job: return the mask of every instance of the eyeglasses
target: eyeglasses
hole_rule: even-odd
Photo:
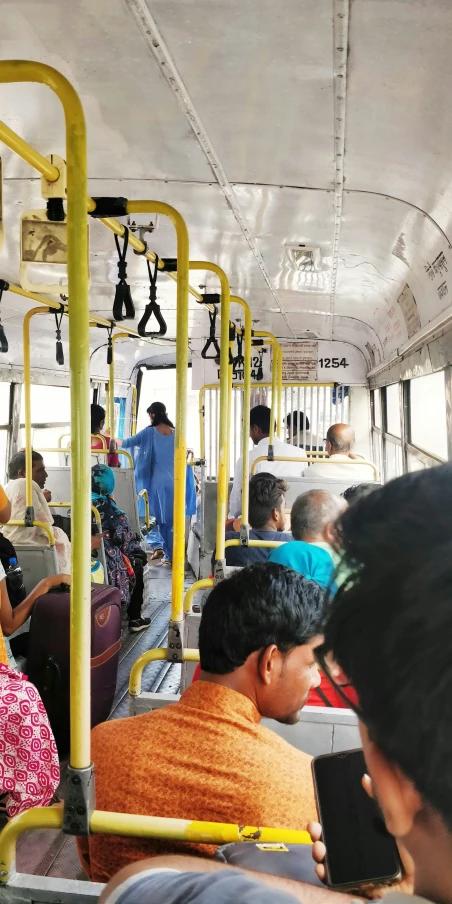
[[[321,645],[315,649],[314,654],[319,667],[333,688],[348,708],[352,709],[359,718],[364,722],[362,711],[359,705],[356,701],[356,693],[351,685],[345,681],[340,682],[336,681],[331,672],[331,664],[327,661],[328,651],[324,645]]]

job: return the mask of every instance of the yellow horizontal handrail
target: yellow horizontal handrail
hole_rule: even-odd
[[[133,461],[132,457],[128,451],[116,448],[113,454],[107,449],[97,449],[91,450],[93,455],[105,455],[116,454],[124,456],[128,462],[130,468],[133,468]],[[33,450],[41,453],[48,453],[71,454],[71,449],[69,448],[47,447],[49,448],[41,448]]]
[[[35,169],[50,182],[56,182],[60,176],[60,172],[58,168],[33,148],[3,122],[0,121],[0,140]],[[143,256],[151,262],[155,262],[157,257],[153,251],[146,249],[146,245],[130,231],[128,240],[131,247],[139,253],[146,252]],[[124,235],[125,228],[119,221],[112,217],[100,218],[98,220],[120,238]],[[87,209],[90,213],[95,210],[96,205],[92,198],[87,197]],[[200,302],[203,296],[189,285],[189,293]],[[164,272],[172,281],[177,281],[177,273]],[[164,261],[158,258],[158,269],[164,269]]]
[[[333,388],[335,383],[317,383],[299,382],[301,383],[293,382],[286,382],[282,384],[282,388],[314,387],[327,388]],[[250,384],[252,389],[265,388],[272,388],[272,383],[266,382],[255,382]],[[219,389],[219,383],[212,383],[210,384],[204,384],[199,391],[201,393],[205,390],[210,389],[212,390]],[[243,383],[234,382],[231,387],[234,389],[243,389],[244,385]]]
[[[133,696],[138,696],[141,692],[141,678],[144,668],[151,662],[166,660],[171,657],[171,651],[167,648],[158,648],[146,651],[136,660],[132,667],[129,680],[129,694]],[[199,662],[199,650],[189,648],[182,651],[183,661],[194,662]]]
[[[61,303],[53,299],[37,295],[13,284],[9,283],[8,291],[13,294],[27,298],[47,307],[57,310],[61,309]],[[98,326],[112,327],[112,321],[90,312],[89,317],[90,319],[89,324],[91,327]],[[141,337],[137,331],[125,326],[121,326],[121,333],[127,335],[127,338],[136,338],[148,344],[153,344],[153,340],[148,338]],[[63,312],[67,317],[68,313],[68,309],[67,305],[63,305]],[[112,337],[115,339],[117,335],[115,332]],[[124,338],[124,336],[118,336],[118,338]]]
[[[70,508],[72,503],[68,502],[54,502],[52,501],[48,504],[50,508]],[[101,517],[98,509],[93,505],[91,505],[91,510],[94,516],[95,520],[98,525],[101,525]]]
[[[102,442],[102,450],[104,451],[108,451],[108,448],[107,443],[105,437],[101,434],[91,434],[91,440],[94,439],[100,439]],[[95,452],[100,450],[93,449],[91,450]]]
[[[336,462],[329,458],[322,461],[322,464],[333,464],[347,465],[352,464],[367,465],[373,469],[376,481],[378,479],[378,470],[374,463],[363,459],[351,459],[347,461]],[[308,459],[306,455],[302,457],[274,456],[274,461],[280,461],[296,463],[309,463],[313,459]],[[254,474],[257,466],[260,462],[268,462],[268,456],[260,456],[252,463],[251,473]],[[309,471],[305,472],[309,475]]]
[[[144,499],[145,509],[145,521],[148,531],[150,527],[150,516],[149,497],[147,489],[143,488],[137,495],[137,500]]]
[[[196,592],[202,589],[206,589],[210,588],[214,586],[214,582],[212,578],[207,578],[199,580],[192,585],[188,590],[185,596],[184,603],[184,614],[186,614],[190,611],[192,603],[193,598]]]
[[[247,544],[249,547],[270,548],[277,548],[285,544],[286,541],[266,541],[250,539]],[[242,545],[240,539],[230,539],[225,542],[225,548],[228,548]]]
[[[38,527],[42,529],[46,534],[49,540],[49,544],[51,547],[55,546],[55,539],[54,534],[50,525],[38,520],[34,520],[30,526],[31,527]],[[26,527],[24,520],[21,519],[17,520],[15,519],[8,522],[8,526],[21,526]]]
[[[187,820],[94,810],[90,819],[90,832],[94,834],[123,835],[131,837],[142,837],[221,845],[225,843],[250,842],[296,844],[312,844],[311,838],[308,832],[296,830],[239,825],[191,820]],[[15,859],[17,842],[21,835],[32,829],[61,829],[63,822],[63,810],[58,808],[32,808],[11,819],[2,830],[0,838],[0,883],[7,884]]]
[[[62,440],[66,437],[71,437],[71,434],[69,433],[63,433],[58,439],[58,447],[62,449],[63,449],[62,444]]]

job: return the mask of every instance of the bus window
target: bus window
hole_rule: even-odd
[[[393,384],[386,387],[386,431],[391,434],[399,438],[401,437],[400,405],[399,392],[399,384]]]
[[[48,386],[32,384],[31,391],[32,447],[36,449],[45,448],[56,448],[60,437],[68,431],[70,423],[70,391],[69,387]],[[21,428],[19,438],[19,447],[25,447],[25,431],[24,427],[25,413],[25,397],[22,391],[21,402]],[[45,453],[45,462],[50,466],[60,464],[58,453]],[[64,445],[69,443],[68,437]]]
[[[381,397],[380,389],[373,390],[373,400],[374,426],[375,426],[381,429],[382,427]]]
[[[403,471],[402,450],[401,445],[386,439],[385,442],[385,482],[402,475]]]
[[[447,443],[445,379],[444,371],[431,374],[410,380],[410,411],[411,433],[410,440],[412,444],[446,461],[448,456]]]
[[[10,409],[11,387],[9,382],[0,382],[0,483],[4,482],[6,471],[6,461],[8,438],[9,423],[10,417]]]

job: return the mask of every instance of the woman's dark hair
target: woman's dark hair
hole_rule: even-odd
[[[105,409],[101,406],[97,404],[91,404],[91,435],[98,435],[100,431],[100,426],[103,421],[105,421],[106,414]]]
[[[438,812],[452,831],[452,545],[452,466],[445,464],[395,479],[349,507],[339,521],[339,534],[350,575],[337,592],[325,630],[325,644],[356,690],[363,719],[373,740],[388,760],[395,764],[413,783],[426,802]]]
[[[250,654],[274,643],[283,654],[294,648],[305,644],[319,633],[324,613],[325,593],[316,582],[310,581],[295,571],[275,563],[258,563],[237,571],[214,587],[204,606],[199,631],[199,645],[201,668],[212,674],[228,674],[243,665]]]
[[[174,428],[174,424],[167,418],[166,407],[163,403],[157,401],[152,403],[147,410],[147,414],[151,417],[152,425],[156,427],[161,424]]]

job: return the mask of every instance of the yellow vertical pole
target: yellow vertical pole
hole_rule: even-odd
[[[131,385],[132,395],[132,407],[131,430],[131,434],[132,436],[136,435],[137,429],[137,389],[136,385]]]
[[[26,510],[32,509],[32,455],[31,422],[31,371],[30,348],[30,326],[31,318],[36,314],[47,313],[51,310],[48,308],[34,308],[27,312],[24,317],[23,324],[23,355],[24,389],[25,427],[25,448],[26,470]]]
[[[108,407],[109,415],[108,420],[110,443],[114,441],[115,437],[115,356],[114,343],[112,342],[110,353],[111,355],[111,360],[109,366],[109,388]]]
[[[272,391],[271,418],[269,438],[269,446],[272,446],[274,440],[276,415],[279,403],[279,413],[280,411],[280,402],[282,390],[282,385],[280,381],[282,374],[281,366],[278,360],[280,352],[282,354],[281,348],[275,336],[267,331],[255,331],[253,336],[258,337],[267,338],[272,346]]]
[[[230,341],[229,344],[228,385],[228,421],[229,427],[228,432],[227,455],[227,461],[226,465],[228,482],[229,486],[231,450],[231,446],[232,430],[235,430],[235,424],[232,426],[232,413],[233,371],[234,341]]]
[[[204,388],[206,387],[202,387],[199,391],[199,400],[198,404],[199,418],[200,442],[200,458],[205,460],[205,437],[204,433],[205,429],[205,414],[204,407],[205,403]]]
[[[220,367],[219,457],[218,462],[217,517],[216,544],[216,559],[223,562],[225,557],[225,523],[227,515],[228,493],[228,454],[229,432],[229,412],[228,399],[230,376],[229,369],[229,332],[230,310],[230,291],[229,282],[223,269],[213,263],[201,261],[190,261],[190,269],[203,270],[213,272],[219,277],[221,290]]]
[[[278,387],[277,392],[278,396],[277,415],[277,433],[280,439],[284,440],[285,437],[281,435],[282,425],[281,414],[282,416],[282,387],[283,365],[283,357],[282,348],[280,344],[278,344]]]
[[[109,434],[110,428],[110,404],[109,399],[110,395],[109,390],[109,382],[106,382],[105,387],[106,402],[105,406],[106,416],[106,425],[105,423],[106,430]]]
[[[64,109],[66,131],[67,195],[68,292],[70,300],[69,333],[71,388],[72,509],[72,582],[71,586],[70,651],[71,745],[70,754],[70,766],[77,768],[89,767],[90,763],[90,536],[90,481],[89,366],[88,253],[86,211],[87,184],[86,167],[86,136],[83,110],[79,98],[70,83],[52,67],[31,61],[0,61],[0,83],[19,82],[37,82],[47,85],[59,98]]]
[[[244,309],[244,344],[243,348],[244,364],[243,412],[242,433],[242,503],[241,524],[246,526],[248,522],[249,504],[249,448],[250,414],[251,380],[252,332],[252,316],[248,303],[241,298],[236,296],[231,296],[231,302],[239,304]]]
[[[181,638],[179,634],[183,620],[184,573],[185,557],[185,513],[186,467],[186,422],[189,331],[188,327],[189,273],[189,242],[186,224],[179,212],[165,202],[141,201],[129,201],[127,207],[128,213],[159,213],[169,217],[176,229],[177,243],[177,307],[176,330],[176,402],[175,437],[173,532],[172,603],[168,645],[170,658],[179,658]]]
[[[275,421],[277,406],[277,390],[278,378],[277,355],[276,343],[273,340],[272,345],[272,389],[271,412],[270,426],[269,443],[269,447],[274,445]]]

